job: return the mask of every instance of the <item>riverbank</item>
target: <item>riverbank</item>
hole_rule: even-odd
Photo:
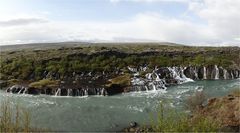
[[[237,88],[226,96],[216,98],[212,98],[208,99],[208,101],[206,105],[198,105],[198,107],[194,109],[190,116],[184,117],[186,116],[178,116],[183,114],[179,113],[179,112],[174,115],[168,116],[164,116],[168,118],[163,120],[162,116],[157,116],[162,118],[157,118],[158,122],[151,125],[146,126],[140,125],[139,124],[135,122],[131,122],[128,127],[123,129],[122,131],[125,132],[181,132],[193,132],[191,131],[198,132],[239,132],[240,130],[240,88]],[[190,101],[193,102],[200,101],[200,99],[204,97],[202,95],[201,97],[197,97],[197,99],[190,99],[196,101]],[[174,122],[170,120],[175,119]],[[160,114],[161,115],[162,112],[159,112]],[[160,127],[163,126],[165,127]]]

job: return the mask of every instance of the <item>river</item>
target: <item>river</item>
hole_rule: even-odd
[[[60,97],[41,95],[36,96],[11,94],[0,91],[0,101],[8,100],[13,104],[17,104],[29,110],[31,115],[32,126],[40,128],[47,128],[53,131],[118,131],[128,126],[131,121],[135,121],[141,124],[149,124],[151,117],[155,115],[159,107],[161,101],[170,108],[180,109],[186,111],[184,108],[184,102],[188,96],[192,95],[195,91],[199,91],[203,90],[207,97],[219,97],[228,94],[232,90],[238,88],[239,90],[240,83],[238,78],[234,80],[205,80],[186,83],[180,85],[168,87],[166,91],[156,90],[158,91],[138,92],[134,92],[116,95],[114,96],[100,96],[78,97]]]

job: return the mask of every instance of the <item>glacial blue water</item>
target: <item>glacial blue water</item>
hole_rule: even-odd
[[[135,121],[140,124],[149,124],[151,117],[155,115],[159,107],[161,101],[169,108],[178,109],[183,111],[187,111],[184,107],[185,100],[195,92],[203,90],[207,97],[217,97],[225,95],[234,89],[240,89],[240,83],[238,78],[234,80],[205,80],[186,83],[179,85],[168,87],[166,92],[161,90],[144,92],[134,92],[116,95],[114,96],[100,96],[78,97],[60,97],[41,95],[37,96],[10,94],[0,90],[0,102],[6,100],[10,101],[11,104],[17,104],[30,111],[32,126],[42,128],[47,128],[53,131],[118,131],[128,126],[131,121]]]

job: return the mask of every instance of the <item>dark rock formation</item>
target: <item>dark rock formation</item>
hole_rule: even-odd
[[[123,92],[140,91],[144,91],[162,89],[166,89],[166,86],[179,84],[184,83],[191,79],[196,80],[207,80],[230,79],[240,78],[240,70],[233,70],[225,69],[216,65],[209,66],[198,66],[176,67],[166,67],[156,68],[151,72],[146,72],[145,67],[129,68],[129,70],[132,75],[130,76],[121,76],[123,82],[115,83],[111,83],[109,86],[108,80],[113,78],[123,72],[119,72],[115,75],[110,74],[110,75],[104,73],[91,73],[93,72],[79,74],[74,72],[69,76],[64,79],[58,87],[47,87],[37,88],[25,86],[17,85],[9,87],[6,91],[10,93],[25,94],[39,95],[40,94],[60,96],[75,96],[98,95],[113,95],[118,94]],[[47,78],[58,79],[58,74],[44,71],[43,76]],[[139,75],[140,72],[145,72],[145,75]]]

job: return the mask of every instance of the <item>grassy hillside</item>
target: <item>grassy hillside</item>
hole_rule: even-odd
[[[46,44],[40,46],[46,48],[33,48],[29,45],[19,46],[20,47],[26,47],[26,48],[14,50],[3,50],[0,54],[1,59],[0,62],[0,80],[17,79],[27,80],[29,79],[38,80],[42,78],[42,75],[45,71],[54,73],[62,78],[67,75],[72,75],[73,72],[77,73],[86,72],[101,73],[104,71],[110,73],[118,71],[127,71],[126,66],[142,66],[147,65],[151,68],[158,66],[184,66],[193,65],[197,66],[204,65],[218,65],[227,68],[239,68],[240,57],[239,53],[240,49],[239,47],[190,47],[179,45],[162,45],[150,43],[132,44],[123,44],[125,43],[117,44],[76,44],[72,43],[71,45],[67,44],[54,45]]]

